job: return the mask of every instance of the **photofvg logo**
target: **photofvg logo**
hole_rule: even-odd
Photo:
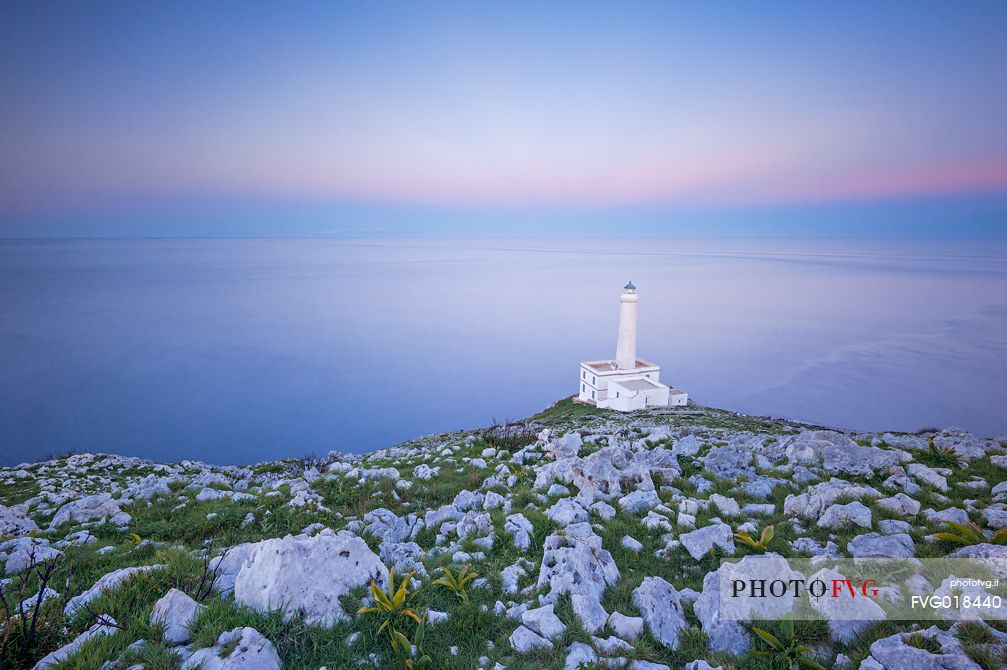
[[[1002,606],[1007,593],[1007,559],[933,559],[835,559],[819,557],[807,559],[787,559],[774,553],[723,561],[719,569],[704,581],[703,593],[695,607],[708,610],[715,604],[720,620],[765,620],[788,619],[848,621],[916,620],[1007,619],[1007,609]]]
[[[878,581],[874,579],[858,579],[836,578],[824,579],[820,577],[811,579],[735,579],[731,586],[731,596],[735,598],[749,596],[756,598],[765,598],[767,595],[777,597],[791,596],[799,599],[806,594],[815,598],[832,597],[830,598],[858,597],[876,598],[879,594]]]

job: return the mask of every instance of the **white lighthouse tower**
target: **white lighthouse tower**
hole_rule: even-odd
[[[635,286],[630,282],[625,286],[620,299],[620,311],[618,335],[616,353],[616,367],[621,370],[634,370],[636,366],[637,311],[638,297]]]
[[[599,407],[627,411],[651,407],[687,405],[688,396],[685,391],[672,388],[660,382],[660,368],[657,364],[637,357],[636,353],[638,296],[636,287],[630,281],[624,288],[620,298],[620,309],[616,356],[612,359],[581,362],[580,367],[580,385],[579,400]]]

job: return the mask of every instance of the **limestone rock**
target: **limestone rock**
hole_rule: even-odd
[[[936,653],[905,643],[906,634],[900,633],[878,640],[871,644],[869,660],[874,660],[882,670],[981,670],[980,666],[970,659],[961,647],[961,643],[953,635],[944,632],[935,626],[919,633],[925,637],[936,642],[941,651]]]
[[[630,514],[635,514],[646,510],[650,510],[662,503],[654,490],[641,491],[637,490],[619,499],[618,503],[623,512]]]
[[[644,622],[642,617],[630,617],[614,611],[609,617],[607,624],[619,638],[630,641],[635,640],[643,632]]]
[[[733,555],[734,551],[733,533],[730,526],[726,524],[713,524],[679,536],[679,541],[693,559],[698,560],[708,553],[714,547],[720,547],[728,555]]]
[[[0,536],[15,537],[26,535],[31,532],[38,529],[37,524],[27,516],[27,509],[25,505],[17,505],[9,507],[0,505]]]
[[[153,565],[122,568],[106,574],[96,581],[90,589],[69,600],[63,611],[68,615],[101,595],[103,592],[116,589],[136,574],[165,568],[165,565]]]
[[[939,526],[943,529],[942,521],[950,521],[967,525],[970,521],[968,514],[965,510],[953,507],[939,511],[929,508],[923,511],[923,513],[928,522]]]
[[[173,587],[169,592],[155,603],[150,619],[151,625],[160,624],[164,626],[164,639],[171,644],[184,644],[190,640],[189,628],[205,606],[199,604],[185,593]]]
[[[539,490],[547,489],[553,482],[567,483],[577,487],[579,492],[577,497],[587,503],[594,500],[621,497],[632,490],[651,490],[655,488],[652,476],[657,475],[670,480],[681,471],[674,456],[670,451],[658,448],[649,451],[635,452],[620,447],[608,446],[585,457],[566,457],[541,467],[536,475],[535,488]]]
[[[903,493],[898,493],[893,497],[878,499],[877,504],[883,508],[904,516],[916,516],[919,512],[921,507],[920,503],[907,495]]]
[[[720,478],[736,478],[742,475],[748,476],[754,474],[753,459],[753,453],[749,445],[743,444],[733,444],[729,445],[714,446],[701,460],[706,470]]]
[[[312,537],[302,535],[266,540],[255,544],[238,573],[234,585],[235,602],[262,612],[281,610],[288,619],[303,611],[306,622],[329,626],[346,618],[339,599],[356,587],[367,585],[373,580],[382,585],[387,582],[388,570],[362,539],[345,530],[337,534],[327,529]]]
[[[57,511],[50,523],[50,528],[57,528],[64,524],[72,522],[107,521],[119,526],[126,526],[131,519],[130,515],[124,513],[112,498],[111,494],[105,493],[84,497],[64,505]]]
[[[1007,579],[1007,546],[985,543],[963,547],[949,555],[953,558],[969,558],[974,561],[982,564],[1000,579]]]
[[[589,645],[579,642],[575,642],[570,645],[563,665],[564,670],[579,670],[587,665],[598,661],[598,655]]]
[[[403,519],[386,508],[379,508],[364,514],[364,532],[384,542],[396,543],[411,539],[424,527],[424,521],[411,514]]]
[[[258,543],[245,543],[228,548],[223,554],[212,558],[208,565],[209,571],[215,576],[213,586],[223,597],[232,593],[237,576],[249,556]]]
[[[826,471],[835,474],[839,473],[861,475],[869,475],[879,471],[884,471],[900,463],[902,459],[900,452],[858,445],[846,435],[833,431],[804,431],[798,435],[786,439],[783,446],[788,460],[793,463],[808,464],[821,464]]]
[[[911,463],[906,467],[908,474],[920,482],[926,484],[943,492],[948,491],[948,484],[946,478],[930,467],[917,463]]]
[[[281,661],[274,645],[254,628],[244,627],[221,633],[216,642],[215,646],[198,650],[183,663],[181,670],[281,670]]]
[[[601,600],[607,586],[616,583],[620,575],[619,570],[609,552],[602,547],[602,541],[588,523],[578,523],[567,527],[563,532],[549,535],[544,542],[544,552],[537,583],[538,588],[548,587],[548,593],[542,597],[543,602],[552,603],[563,593],[592,595]]]
[[[552,642],[523,625],[521,625],[513,632],[509,638],[509,642],[512,648],[519,653],[526,653],[540,648],[547,649],[553,648]]]
[[[591,634],[596,634],[604,628],[609,619],[608,613],[606,612],[598,598],[592,595],[578,594],[574,594],[571,598],[571,602],[574,615],[581,623],[584,630]]]
[[[681,631],[688,628],[684,615],[678,591],[670,584],[660,577],[646,577],[641,584],[633,591],[632,601],[641,613],[644,622],[655,639],[672,649],[678,649]]]
[[[981,513],[988,527],[994,530],[998,530],[1007,527],[1007,505],[1000,503],[987,506]]]
[[[686,664],[683,668],[683,670],[722,670],[722,666],[713,667],[704,660],[698,659]]]
[[[643,548],[643,544],[634,538],[626,534],[621,540],[621,546],[626,549],[635,553],[637,553]]]
[[[589,517],[587,510],[573,499],[569,498],[562,498],[550,507],[545,510],[545,515],[560,526],[568,526],[575,523],[586,522]]]
[[[548,604],[541,607],[532,609],[525,610],[521,616],[522,623],[534,632],[549,640],[554,640],[563,635],[566,630],[566,627],[554,612],[553,605]]]
[[[861,502],[856,501],[841,505],[835,504],[827,508],[816,524],[821,528],[838,528],[851,525],[855,525],[869,529],[872,525],[872,517],[871,510]]]
[[[840,497],[861,499],[866,498],[879,498],[883,495],[873,487],[852,484],[842,479],[832,478],[831,480],[811,486],[804,493],[788,495],[784,503],[784,513],[788,516],[798,516],[808,519],[818,519],[826,508],[836,502]]]
[[[854,558],[911,558],[915,553],[915,545],[911,537],[907,534],[881,535],[876,532],[857,536],[847,544],[847,549]]]
[[[419,576],[427,576],[427,570],[422,560],[427,553],[415,542],[384,542],[379,545],[379,555],[386,566],[393,567],[400,574],[406,574],[414,570]]]
[[[2,574],[12,575],[23,571],[33,565],[38,565],[46,561],[54,559],[62,555],[60,551],[50,546],[47,540],[36,538],[24,537],[0,542],[0,562],[3,566]]]

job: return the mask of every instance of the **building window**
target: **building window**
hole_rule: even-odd
[[[617,391],[615,395],[616,398],[619,398],[619,392]]]
[[[582,379],[586,379],[586,371],[584,370],[582,370]]]
[[[592,390],[592,399],[595,399],[595,390]]]
[[[582,384],[582,392],[585,392],[586,390],[586,388],[584,384]]]
[[[592,384],[595,385],[596,385],[596,378],[594,375],[592,378]]]

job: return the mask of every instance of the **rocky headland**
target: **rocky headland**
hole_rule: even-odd
[[[698,407],[621,414],[563,401],[533,418],[504,426],[430,436],[369,454],[339,453],[246,466],[224,466],[192,461],[164,464],[115,455],[82,454],[0,469],[0,570],[3,598],[0,668],[196,669],[353,668],[606,668],[694,670],[790,667],[758,629],[801,648],[802,667],[873,670],[1002,668],[1007,654],[1007,626],[996,620],[926,622],[846,620],[836,613],[792,626],[725,619],[718,608],[718,572],[725,557],[884,557],[922,559],[961,555],[997,568],[1007,559],[1007,539],[995,533],[1007,526],[1007,441],[949,429],[902,433],[849,432]],[[925,574],[912,574],[888,598],[940,590]],[[956,523],[973,535],[951,541]]]

